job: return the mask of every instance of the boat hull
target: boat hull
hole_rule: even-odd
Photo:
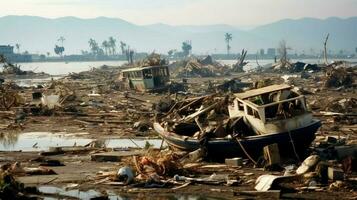
[[[291,140],[292,139],[294,143],[295,149],[299,156],[302,157],[315,138],[315,133],[321,125],[321,121],[315,120],[307,126],[293,130],[289,132],[277,133],[254,136],[247,137],[243,139],[238,139],[244,148],[250,155],[250,156],[257,157],[261,155],[264,147],[268,145],[276,143],[278,144],[281,156],[295,158],[293,147]],[[219,158],[246,157],[244,152],[238,143],[234,138],[224,138],[220,139],[210,139],[206,145],[209,157]],[[200,145],[198,140],[185,137],[164,130],[159,123],[154,123],[154,128],[167,143],[172,148],[190,152],[200,148]]]

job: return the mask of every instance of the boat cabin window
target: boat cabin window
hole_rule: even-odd
[[[253,115],[253,109],[249,106],[247,106],[247,114],[249,115]]]
[[[152,69],[145,69],[144,71],[143,69],[144,79],[152,79],[153,76]]]
[[[258,111],[257,111],[253,109],[249,106],[248,105],[246,106],[247,110],[247,114],[252,116],[258,119],[261,119],[259,115]]]
[[[168,76],[168,69],[166,68],[161,67],[159,68],[154,68],[153,71],[153,76],[156,77],[161,77]]]
[[[265,108],[265,116],[266,120],[280,119],[289,118],[302,114],[306,112],[306,108],[304,104],[304,102],[305,102],[303,98],[299,98],[290,101],[279,103],[269,106]]]
[[[243,103],[242,103],[238,101],[238,110],[240,111],[244,111],[244,107]]]
[[[123,73],[124,77],[131,78],[142,78],[142,72],[140,71],[132,71],[128,72],[125,72]]]
[[[148,69],[143,70],[144,78],[146,79],[150,79],[154,77],[165,77],[169,76],[168,68],[156,67],[158,68],[154,68]]]
[[[160,69],[158,68],[154,68],[153,70],[152,68],[153,74],[153,76],[156,77],[161,76],[160,71]]]
[[[261,119],[258,112],[259,111],[253,110],[253,116],[258,119]]]
[[[169,76],[168,68],[163,68],[161,69],[162,71],[163,76]]]

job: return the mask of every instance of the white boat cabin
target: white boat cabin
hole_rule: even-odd
[[[257,134],[270,134],[284,132],[288,132],[295,129],[305,127],[313,123],[312,114],[307,110],[305,96],[300,94],[290,85],[283,84],[281,85],[273,85],[257,89],[250,90],[242,93],[236,93],[235,96],[236,97],[232,105],[229,106],[229,113],[231,118],[243,117],[244,122]]]

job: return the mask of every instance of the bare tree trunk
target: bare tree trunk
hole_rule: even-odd
[[[324,56],[325,64],[328,65],[327,56],[327,42],[329,37],[329,33],[328,33],[325,39],[324,44]]]

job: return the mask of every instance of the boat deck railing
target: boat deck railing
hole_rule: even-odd
[[[244,105],[245,114],[247,115],[248,114],[247,111],[248,110],[247,105],[253,110],[257,112],[261,121],[264,123],[266,122],[266,109],[270,107],[278,106],[278,107],[285,103],[286,103],[298,100],[300,101],[302,107],[300,108],[305,111],[306,111],[305,96],[303,95],[299,95],[299,96],[279,101],[261,105],[258,105],[248,100],[237,99],[238,101]],[[253,115],[254,117],[254,114]]]

